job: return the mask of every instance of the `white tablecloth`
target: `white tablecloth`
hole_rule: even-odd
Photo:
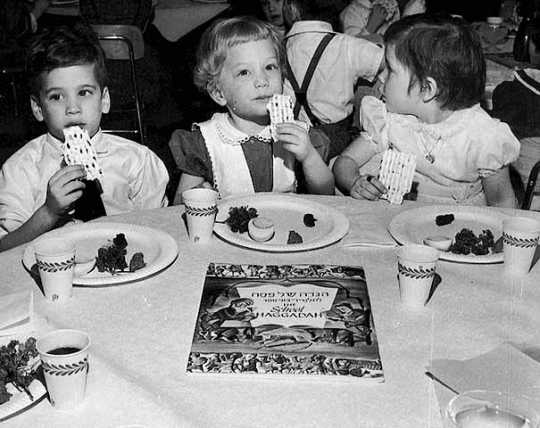
[[[216,238],[210,246],[195,246],[188,243],[186,230],[181,220],[182,206],[109,217],[107,221],[129,222],[159,228],[169,233],[179,242],[179,257],[166,271],[139,282],[101,289],[75,288],[73,298],[63,306],[46,302],[21,263],[23,246],[0,254],[1,287],[33,287],[36,311],[55,326],[86,330],[91,336],[91,377],[87,398],[80,408],[71,412],[57,412],[45,401],[7,422],[5,427],[109,427],[116,426],[187,427],[382,427],[398,428],[441,427],[442,422],[434,384],[424,373],[431,360],[444,358],[465,359],[487,352],[505,342],[531,347],[540,346],[540,264],[524,279],[513,282],[502,275],[502,265],[471,265],[440,262],[438,270],[442,280],[428,306],[419,312],[408,311],[400,305],[394,249],[345,249],[339,243],[320,250],[290,254],[269,254],[234,247]],[[300,382],[286,380],[234,379],[223,376],[189,376],[185,372],[206,266],[209,261],[236,263],[303,263],[361,265],[365,267],[386,383],[375,384],[327,382],[320,379]],[[383,202],[365,202],[343,197],[310,197],[314,200],[334,206],[350,217],[354,235],[362,235],[362,212],[370,213],[369,224],[377,217],[382,230],[398,212],[417,205],[410,203],[396,207]],[[521,212],[539,219],[539,213]]]

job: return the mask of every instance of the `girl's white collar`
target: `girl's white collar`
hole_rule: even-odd
[[[230,121],[227,113],[215,113],[212,118],[215,124],[218,135],[223,143],[233,145],[240,145],[248,141],[253,137],[254,137],[258,140],[270,143],[272,139],[270,132],[270,126],[266,126],[261,132],[253,136],[247,134],[239,130],[232,125]]]

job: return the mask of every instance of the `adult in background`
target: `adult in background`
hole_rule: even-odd
[[[180,113],[176,102],[171,95],[173,86],[172,79],[172,74],[161,59],[158,50],[148,43],[145,36],[144,57],[137,61],[137,76],[146,118],[158,128],[164,127],[178,120]],[[132,25],[138,27],[144,36],[149,24],[153,18],[153,0],[80,0],[80,9],[82,18],[87,24],[108,25]],[[129,78],[129,64],[124,61],[107,60],[110,94],[116,105],[123,105],[133,102],[127,96],[131,91]]]

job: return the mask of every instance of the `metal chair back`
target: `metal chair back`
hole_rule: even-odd
[[[107,59],[118,60],[125,60],[129,61],[130,67],[130,77],[134,100],[137,123],[137,129],[129,129],[125,130],[121,129],[104,130],[104,132],[119,133],[130,133],[139,135],[140,144],[145,144],[144,126],[142,108],[142,104],[137,79],[136,66],[135,61],[144,57],[144,42],[142,32],[138,27],[129,25],[91,25],[98,38]]]

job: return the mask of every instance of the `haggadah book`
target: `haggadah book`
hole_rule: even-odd
[[[192,346],[187,365],[187,373],[216,374],[247,374],[278,377],[284,375],[309,378],[323,377],[328,380],[339,379],[357,379],[384,382],[383,372],[363,268],[325,265],[238,265],[211,263],[207,271],[196,323]]]

